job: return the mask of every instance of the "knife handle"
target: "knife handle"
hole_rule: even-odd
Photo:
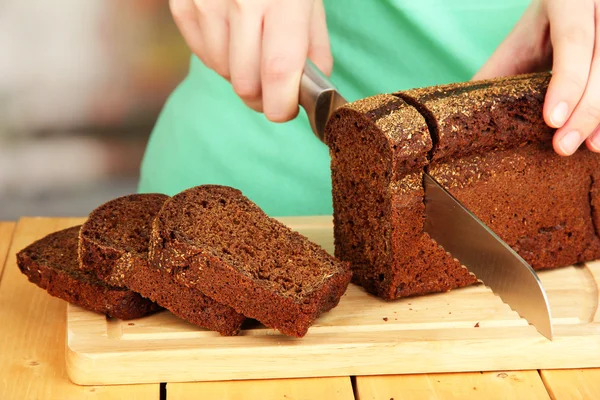
[[[326,124],[329,118],[337,108],[345,104],[346,100],[342,97],[330,80],[307,58],[301,80],[299,98],[299,103],[306,111],[312,129],[315,134],[322,142],[326,143],[326,139],[324,133]]]

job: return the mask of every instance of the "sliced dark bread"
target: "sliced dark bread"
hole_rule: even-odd
[[[151,264],[171,273],[186,286],[196,288],[221,303],[231,306],[239,312],[287,335],[302,337],[320,314],[336,306],[348,286],[351,276],[349,264],[338,260],[300,234],[293,231],[278,221],[269,217],[257,206],[236,189],[215,185],[206,185],[189,189],[174,196],[166,202],[154,222],[149,256]]]
[[[219,332],[223,335],[233,335],[237,334],[245,317],[230,307],[220,304],[196,289],[186,287],[176,282],[168,272],[156,269],[148,265],[148,248],[152,222],[168,196],[157,194],[134,194],[117,198],[102,205],[92,212],[81,229],[79,254],[82,268],[88,271],[94,271],[99,278],[107,282],[127,287],[156,302],[179,317],[198,326]]]
[[[147,260],[135,259],[129,273],[125,274],[125,282],[129,288],[143,294],[147,298],[151,299],[167,309],[175,315],[193,324],[218,332],[224,336],[233,336],[239,333],[242,323],[246,320],[245,316],[237,312],[232,308],[219,303],[192,287],[188,287],[176,281],[170,272],[149,266]]]
[[[81,226],[75,226],[51,234],[29,245],[17,254],[17,264],[22,273],[28,277],[29,281],[44,289],[51,295],[80,306],[86,309],[124,320],[139,318],[161,309],[158,305],[136,293],[125,288],[110,286],[96,278],[92,273],[81,271],[77,261],[78,235]]]
[[[114,286],[124,286],[125,271],[131,268],[130,261],[135,258],[147,258],[149,240],[152,222],[168,196],[161,194],[133,194],[120,197],[107,202],[92,211],[80,230],[79,251],[80,268],[84,270],[95,273],[98,278]]]

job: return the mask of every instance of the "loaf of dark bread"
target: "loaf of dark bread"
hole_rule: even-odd
[[[124,320],[139,318],[161,309],[158,305],[134,292],[125,288],[110,286],[96,278],[92,273],[81,271],[77,260],[78,238],[80,226],[75,226],[51,234],[31,244],[17,253],[17,264],[22,273],[28,277],[29,281],[44,289],[51,295],[89,310]]]
[[[83,270],[94,272],[100,278],[107,282],[125,286],[156,302],[177,316],[201,327],[216,331],[224,335],[233,335],[237,334],[245,317],[232,308],[217,302],[194,288],[188,288],[176,282],[168,271],[157,269],[148,264],[148,250],[153,221],[169,196],[158,194],[133,194],[114,199],[100,206],[91,213],[81,229],[79,246],[79,256]],[[189,221],[194,224],[201,221]]]
[[[600,241],[597,233],[600,156],[584,149],[569,157],[559,157],[550,147],[553,131],[543,121],[542,108],[550,74],[542,73],[419,89],[368,98],[345,106],[338,110],[327,126],[326,135],[330,149],[333,190],[335,251],[336,256],[351,263],[354,281],[376,295],[388,299],[448,290],[474,283],[475,279],[423,231],[424,215],[423,172],[427,171],[536,269],[560,267],[600,257]]]
[[[291,336],[302,337],[318,316],[336,306],[350,281],[351,273],[347,263],[341,262],[303,236],[268,216],[238,190],[232,188],[214,185],[207,185],[189,189],[174,196],[166,202],[154,222],[150,250],[150,263],[174,275],[182,284],[199,290],[221,303],[231,306],[240,313]]]

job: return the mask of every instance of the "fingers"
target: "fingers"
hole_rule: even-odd
[[[554,139],[555,150],[562,155],[570,155],[576,150],[589,134],[584,131],[592,118],[590,113],[589,104],[582,99],[590,76],[590,68],[594,51],[595,33],[595,6],[593,0],[582,0],[577,2],[575,7],[570,0],[561,0],[548,3],[548,16],[550,23],[550,31],[554,54],[553,65],[553,75],[549,85],[544,107],[544,117],[548,125],[557,128],[564,127],[557,132]],[[568,120],[568,126],[564,126]]]
[[[214,70],[225,79],[229,79],[229,28],[226,1],[208,1],[196,0],[195,3],[198,19],[198,25],[200,29],[203,42],[203,47],[204,63],[210,68]]]
[[[206,65],[231,82],[233,89],[248,107],[264,113],[270,121],[283,122],[294,118],[298,111],[299,85],[307,56],[328,76],[331,72],[333,63],[330,49],[324,8],[321,0],[170,0],[170,7],[176,23],[191,50]]]
[[[234,91],[249,107],[261,111],[261,54],[262,28],[263,20],[262,9],[244,1],[235,1],[230,9],[229,20],[230,37],[229,52],[229,66],[230,78]]]
[[[600,122],[600,31],[597,26],[592,34],[593,58],[587,63],[592,67],[582,68],[582,72],[576,72],[572,69],[567,69],[563,74],[570,73],[575,76],[574,81],[566,77],[564,94],[567,104],[577,103],[567,122],[555,135],[553,143],[556,151],[562,155],[572,155],[584,141],[590,150],[600,152],[600,138],[597,133]],[[583,95],[579,94],[579,87],[584,79],[579,74],[585,76]],[[574,58],[568,68],[576,68],[577,59]],[[596,6],[596,22],[600,17],[600,12]],[[566,85],[572,85],[571,92],[566,89]],[[569,100],[568,94],[573,96],[574,100]],[[555,85],[562,84],[559,80]],[[557,86],[556,90],[557,92],[561,87]],[[578,94],[580,98],[575,98]]]
[[[298,112],[298,102],[300,82],[303,69],[308,52],[309,42],[309,31],[313,2],[304,0],[289,0],[284,2],[275,2],[266,12],[264,22],[262,65],[261,70],[263,105],[263,111],[268,119],[275,122],[284,122],[295,117]]]
[[[550,58],[552,50],[549,40],[545,40],[548,30],[547,20],[540,12],[540,3],[534,1],[526,10],[521,19],[480,70],[474,75],[473,80],[486,79],[502,76],[510,76],[538,70],[543,66],[545,60]]]
[[[594,133],[597,129],[600,122],[600,93],[598,89],[600,86],[600,58],[596,56],[592,64],[591,73],[583,96],[568,121],[555,135],[553,143],[556,151],[562,155],[572,155],[585,140],[589,149],[600,153],[600,137]],[[596,55],[600,49],[596,45]]]
[[[333,68],[333,59],[331,54],[330,43],[327,27],[325,10],[322,1],[316,1],[314,5],[309,34],[309,44],[308,57],[325,75],[330,76]]]
[[[193,0],[170,0],[169,3],[170,9],[174,20],[183,37],[193,53],[205,64],[204,47],[204,43],[196,12],[196,8]]]

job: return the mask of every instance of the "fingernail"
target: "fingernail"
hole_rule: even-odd
[[[560,146],[563,152],[569,155],[574,153],[580,145],[582,141],[580,133],[577,131],[571,131],[564,136],[560,141]]]
[[[562,101],[556,105],[553,110],[550,117],[551,123],[557,128],[563,126],[566,121],[568,114],[568,103]]]
[[[596,152],[600,152],[600,135],[599,133],[595,133],[592,137],[590,141],[593,148]]]

